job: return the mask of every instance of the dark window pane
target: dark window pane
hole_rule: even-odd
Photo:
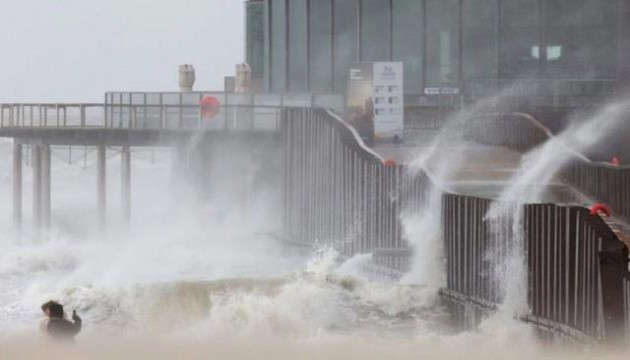
[[[286,58],[287,54],[286,31],[286,21],[287,17],[285,0],[269,0],[271,4],[271,90],[274,92],[282,92],[286,91]]]
[[[435,85],[459,82],[459,4],[458,0],[426,0],[427,12],[427,55],[426,59],[427,63],[427,84],[431,85]]]
[[[501,77],[507,78],[528,77],[539,77],[540,59],[542,55],[541,45],[539,42],[539,10],[537,1],[525,0],[502,0],[501,15],[502,16],[500,56],[501,68],[502,73]]]
[[[264,14],[264,2],[248,2],[247,4],[246,43],[246,61],[251,67],[253,77],[260,77],[264,75],[264,49],[265,45]]]
[[[361,60],[369,62],[374,61],[385,61],[389,60],[389,1],[381,0],[362,0],[361,7]]]
[[[422,94],[422,73],[423,59],[422,55],[423,37],[423,16],[422,1],[397,0],[393,0],[393,61],[404,61],[405,85],[405,92],[409,94]]]
[[[303,92],[307,91],[307,33],[307,0],[288,0],[289,11],[289,90],[293,92]]]
[[[334,88],[335,92],[344,92],[348,76],[349,64],[357,60],[357,0],[337,0],[334,2],[335,10],[335,32],[334,37],[335,41],[334,45],[335,49],[335,71]]]
[[[315,92],[332,92],[332,0],[310,0],[311,23],[311,65],[310,69],[311,73],[311,90]]]
[[[498,7],[497,0],[465,0],[463,10],[463,71],[464,73],[463,78],[465,82],[480,78],[485,79],[497,77],[498,64],[497,33],[497,15]]]

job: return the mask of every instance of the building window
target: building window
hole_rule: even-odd
[[[496,79],[498,74],[497,21],[498,23],[498,7],[497,0],[464,0],[463,5],[463,47],[462,51],[463,63],[463,79],[466,84],[478,80],[483,84],[483,80],[492,79]]]
[[[260,77],[264,76],[265,37],[264,22],[264,2],[248,2],[246,6],[246,61],[251,67],[253,77]]]
[[[310,0],[310,13],[311,19],[310,23],[311,29],[310,34],[311,38],[310,43],[311,48],[310,55],[311,59],[310,64],[310,80],[311,90],[315,92],[331,92],[333,87],[333,78],[332,74],[333,70],[332,61],[332,0]]]
[[[427,66],[427,84],[432,86],[439,85],[459,83],[459,0],[426,0],[427,22],[427,33],[426,40],[427,52],[426,56]]]
[[[340,93],[344,92],[346,87],[350,63],[357,61],[357,18],[358,0],[334,0],[334,50],[335,54],[334,58],[335,62],[334,67],[334,88],[335,92]]]
[[[286,91],[287,44],[286,37],[286,21],[287,17],[286,6],[286,0],[270,0],[271,18],[271,68],[271,90],[274,92],[282,92]]]
[[[371,62],[376,61],[386,61],[390,59],[389,52],[389,1],[381,0],[362,0],[361,3],[361,61]]]
[[[583,6],[583,0],[555,0],[543,2],[543,17],[542,26],[543,38],[545,42],[544,51],[541,55],[544,60],[544,78],[578,78],[582,77],[585,57],[581,54],[582,50],[581,46],[582,38]]]
[[[501,42],[500,47],[501,77],[509,79],[523,77],[539,77],[541,50],[539,27],[540,21],[538,1],[524,0],[502,0],[501,7],[501,32],[500,36]]]
[[[402,61],[404,64],[405,86],[405,93],[410,94],[422,94],[423,50],[423,6],[422,1],[392,0],[392,18],[393,22],[392,26],[393,30],[392,39],[393,61]]]
[[[583,77],[595,79],[609,79],[617,77],[618,54],[619,36],[618,32],[619,20],[618,22],[619,6],[617,0],[584,0],[584,17],[583,30],[584,38],[582,46],[584,55],[585,68]]]
[[[289,45],[288,49],[289,53],[289,90],[293,92],[307,92],[308,70],[307,72],[308,61],[307,44],[308,46],[307,15],[307,0],[290,0],[288,3],[289,15],[288,19],[289,23],[289,29],[288,33]]]

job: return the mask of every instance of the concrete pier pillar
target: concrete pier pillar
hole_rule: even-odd
[[[23,146],[14,140],[13,151],[13,223],[16,230],[20,230],[22,226],[22,209],[23,205],[22,203],[23,199],[22,195],[23,167]]]
[[[42,198],[41,193],[42,187],[41,183],[42,177],[42,158],[41,145],[32,145],[32,160],[33,182],[33,190],[32,194],[33,206],[32,210],[33,212],[33,229],[36,233],[40,231],[41,225],[41,200]]]
[[[41,227],[44,229],[49,229],[51,224],[51,150],[50,145],[45,145],[41,147],[41,196]]]
[[[106,225],[106,146],[97,146],[97,196],[98,218],[99,225],[101,229],[105,229]]]
[[[122,166],[121,167],[121,193],[122,199],[121,199],[123,222],[124,226],[128,228],[130,226],[131,212],[131,155],[130,148],[126,146],[122,148],[121,155]]]

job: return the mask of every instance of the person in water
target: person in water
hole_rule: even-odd
[[[82,320],[74,310],[72,316],[72,322],[66,319],[63,306],[55,301],[48,301],[41,306],[42,310],[46,316],[40,325],[40,330],[49,337],[56,340],[71,340],[81,331],[82,325]]]

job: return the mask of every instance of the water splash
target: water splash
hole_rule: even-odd
[[[524,251],[524,204],[539,203],[548,199],[550,186],[559,184],[558,176],[562,169],[575,159],[585,159],[582,155],[600,144],[618,128],[630,113],[630,103],[626,100],[618,100],[604,106],[585,118],[572,118],[571,125],[557,136],[552,136],[544,143],[525,154],[522,158],[521,164],[502,191],[497,201],[493,203],[485,217],[486,221],[490,222],[495,244],[502,244],[506,249],[508,255],[495,271],[495,279],[500,285],[503,298],[498,316],[519,318],[528,312],[527,295],[527,269]],[[506,223],[511,224],[508,232],[504,231]],[[493,251],[504,251],[500,246]],[[491,252],[488,256],[494,256]]]

